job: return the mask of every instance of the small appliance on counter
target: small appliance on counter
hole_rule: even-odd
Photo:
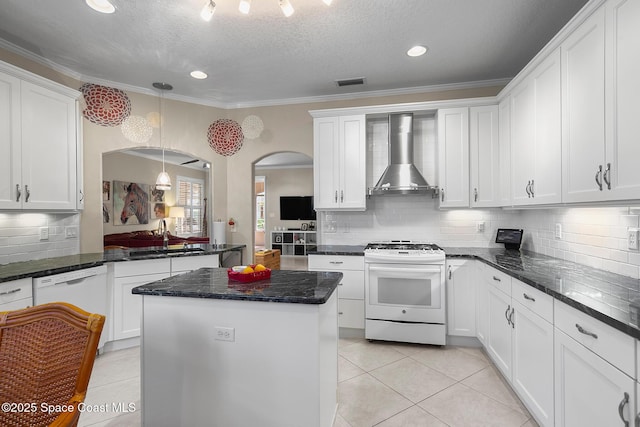
[[[506,249],[512,249],[519,250],[521,244],[523,233],[523,229],[498,229],[495,242],[504,244]]]

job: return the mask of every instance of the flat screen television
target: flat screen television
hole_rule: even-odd
[[[313,196],[280,196],[280,220],[316,220],[316,214],[314,210]]]

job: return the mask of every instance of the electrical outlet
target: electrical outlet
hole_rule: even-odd
[[[68,239],[73,238],[77,238],[78,236],[78,230],[77,226],[67,226],[65,229],[65,237]]]
[[[40,240],[49,240],[49,231],[48,227],[41,227],[40,230]]]
[[[556,223],[555,226],[555,238],[558,239],[562,239],[562,226],[560,223]]]
[[[483,221],[478,221],[476,225],[476,231],[479,233],[484,233],[485,229],[485,222]]]
[[[224,327],[215,327],[215,340],[228,341],[235,341],[235,330],[234,328]]]
[[[628,228],[627,237],[628,249],[634,250],[638,250],[639,248],[639,243],[638,239],[639,229],[637,228]]]

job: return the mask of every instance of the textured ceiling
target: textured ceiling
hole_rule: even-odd
[[[253,0],[250,14],[246,17],[237,11],[238,0],[217,0],[216,13],[208,23],[198,17],[205,0],[112,0],[118,10],[112,15],[100,14],[87,7],[83,0],[2,0],[0,19],[0,46],[38,57],[51,65],[58,66],[84,81],[107,84],[125,89],[139,88],[149,92],[153,81],[170,82],[174,87],[173,96],[222,107],[259,105],[341,97],[353,92],[389,93],[427,86],[510,79],[541,49],[584,4],[587,0],[335,0],[329,8],[320,0],[290,0],[296,11],[290,19],[283,16],[276,0]],[[425,56],[410,59],[404,52],[417,43],[430,48]],[[365,77],[366,85],[338,88],[334,80]],[[194,80],[188,74],[197,68],[210,74],[207,80]]]

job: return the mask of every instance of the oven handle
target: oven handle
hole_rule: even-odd
[[[417,268],[411,268],[409,269],[405,267],[407,266],[399,267],[383,266],[369,265],[369,271],[379,272],[402,273],[405,275],[408,273],[411,275],[415,275],[415,273],[436,273],[441,274],[442,270],[440,265],[422,265]]]

